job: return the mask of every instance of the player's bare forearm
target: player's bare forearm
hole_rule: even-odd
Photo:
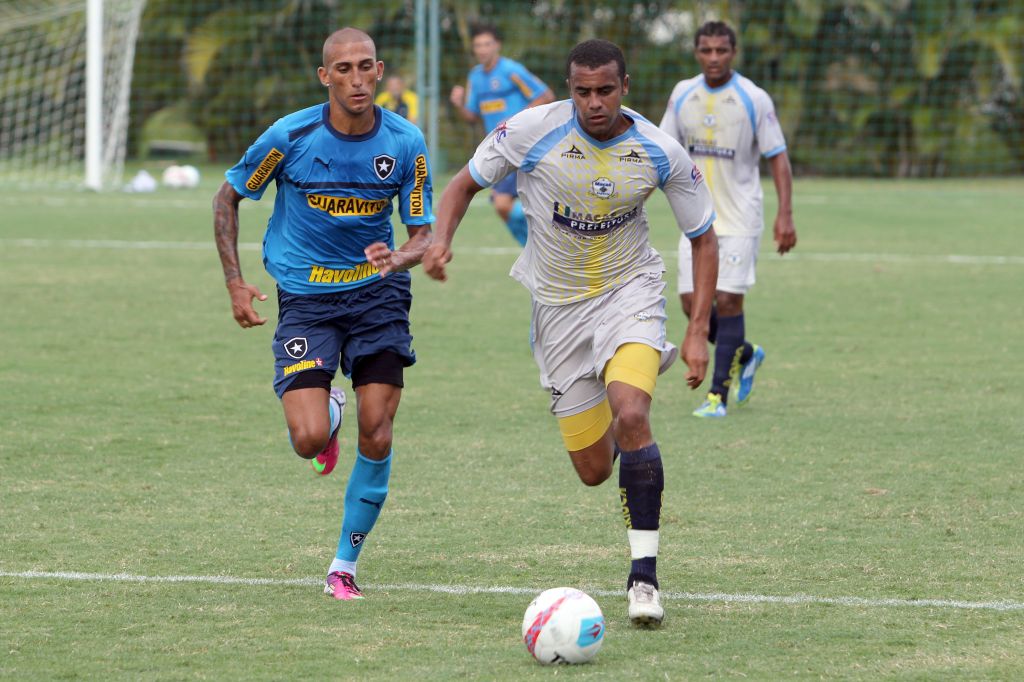
[[[778,253],[784,254],[796,246],[797,239],[792,211],[792,172],[787,152],[783,152],[770,159],[770,167],[778,199],[778,212],[774,223],[773,231]]]
[[[264,324],[267,320],[259,315],[255,310],[252,303],[254,298],[263,301],[267,298],[257,287],[246,283],[241,275],[237,245],[239,229],[238,207],[242,197],[229,183],[225,182],[215,196],[213,201],[214,217],[214,235],[232,305],[232,314],[239,326],[247,328]]]
[[[529,102],[527,106],[530,108],[553,102],[555,99],[552,89],[548,88],[537,97]]]
[[[239,261],[237,245],[239,230],[239,216],[238,209],[242,196],[229,183],[224,182],[213,198],[214,222],[214,233],[216,245],[221,261],[226,283],[242,278]]]
[[[687,333],[702,335],[706,341],[709,328],[711,311],[718,279],[718,247],[716,234],[713,227],[690,241],[692,251],[694,287],[691,300],[690,320]]]
[[[407,226],[409,239],[397,249],[392,251],[382,242],[373,243],[364,250],[368,262],[379,270],[382,277],[394,272],[400,272],[408,270],[421,263],[425,253],[432,240],[432,233],[428,224],[421,226]]]
[[[454,235],[474,195],[483,188],[474,181],[467,165],[454,176],[445,189],[438,204],[437,220],[434,226],[432,243],[428,245],[423,257],[423,268],[431,278],[441,281],[446,281],[445,265],[452,259],[451,246]]]
[[[718,255],[717,236],[712,228],[691,241],[693,268],[694,288],[691,299],[690,318],[681,349],[683,359],[687,366],[686,380],[691,389],[699,388],[705,377],[709,361],[707,346],[711,310],[718,278]]]

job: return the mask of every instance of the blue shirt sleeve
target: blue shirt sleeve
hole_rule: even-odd
[[[279,121],[266,130],[249,148],[238,162],[225,173],[225,177],[238,193],[253,200],[259,200],[272,180],[276,179],[281,174],[288,149],[288,134]]]
[[[531,101],[548,89],[544,82],[534,75],[524,66],[518,62],[514,62],[514,66],[510,70],[508,76],[511,81],[520,91],[527,101]]]
[[[425,142],[423,136],[418,134],[409,141],[406,165],[403,173],[399,199],[399,209],[402,222],[408,226],[431,225],[435,220],[432,210],[432,180]]]
[[[474,82],[477,70],[474,68],[469,74],[467,81],[466,109],[475,114],[480,116],[479,91],[480,89],[477,83]]]

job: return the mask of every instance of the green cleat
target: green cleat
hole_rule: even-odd
[[[695,417],[716,419],[726,417],[727,413],[726,406],[723,402],[721,396],[715,393],[709,393],[705,402],[692,413]]]

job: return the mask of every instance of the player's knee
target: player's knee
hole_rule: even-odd
[[[608,479],[612,475],[613,468],[610,461],[606,466],[594,465],[590,466],[584,469],[577,469],[577,473],[582,483],[590,487],[598,486]]]
[[[361,420],[358,438],[360,452],[369,459],[378,460],[385,458],[391,450],[393,439],[392,421],[388,420],[382,420],[371,423],[364,424]]]
[[[649,413],[645,406],[633,404],[626,404],[619,409],[613,424],[613,429],[617,442],[622,443],[632,442],[638,439],[644,440],[650,432]]]
[[[729,292],[717,291],[715,299],[718,315],[724,317],[730,317],[738,315],[743,312],[743,306],[744,296],[741,294],[737,294]]]
[[[302,424],[289,429],[291,441],[294,451],[301,457],[308,459],[312,459],[322,452],[327,445],[330,436],[319,430],[306,429]]]

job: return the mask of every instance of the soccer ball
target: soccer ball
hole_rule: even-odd
[[[162,181],[165,186],[172,188],[193,188],[199,185],[200,175],[198,170],[195,166],[189,165],[173,165],[164,170],[162,177]]]
[[[533,657],[542,664],[561,663],[584,663],[594,658],[601,647],[605,630],[605,621],[599,605],[589,596],[576,588],[560,587],[544,591],[531,602],[525,613],[522,626],[522,633],[525,645]]]

